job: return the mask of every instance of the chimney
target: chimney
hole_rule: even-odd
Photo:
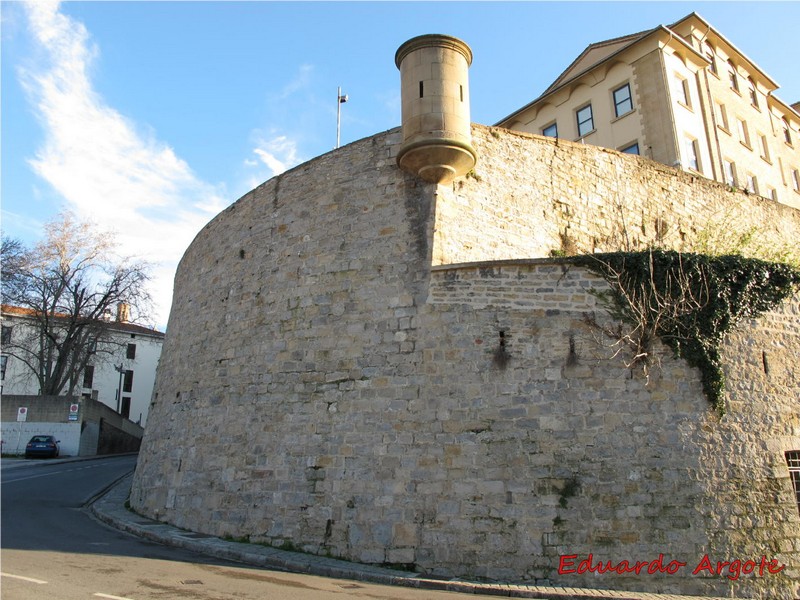
[[[129,322],[130,316],[130,305],[121,301],[117,306],[117,316],[116,320],[120,323],[125,323]]]

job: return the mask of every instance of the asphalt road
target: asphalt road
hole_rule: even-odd
[[[252,568],[139,539],[100,524],[83,507],[110,484],[131,471],[135,464],[136,457],[113,457],[96,460],[65,462],[59,460],[18,462],[3,460],[2,465],[2,512],[0,520],[0,596],[5,600],[83,600],[101,598],[112,600],[334,600],[350,599],[413,600],[443,600],[476,599],[477,595],[408,589]]]

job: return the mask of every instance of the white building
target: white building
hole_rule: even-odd
[[[800,103],[788,104],[774,95],[779,85],[743,52],[695,12],[672,24],[589,45],[540,97],[496,123],[505,128],[606,147],[648,158],[800,209]]]
[[[74,394],[100,401],[133,422],[145,425],[154,384],[156,371],[165,334],[159,331],[124,321],[109,321],[105,324],[112,342],[105,345],[104,352],[96,352],[94,364],[88,364]],[[2,393],[10,395],[37,395],[41,393],[35,376],[22,362],[7,350],[15,338],[24,335],[20,328],[31,328],[30,313],[27,309],[2,305],[2,354],[1,361]]]

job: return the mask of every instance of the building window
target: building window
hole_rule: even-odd
[[[795,192],[800,192],[800,172],[796,169],[795,168],[792,172],[793,187]]]
[[[577,118],[578,132],[578,136],[582,137],[591,133],[594,129],[593,117],[591,103],[578,110],[576,114]]]
[[[133,377],[134,373],[132,370],[126,370],[124,373],[123,387],[122,391],[127,392],[132,392]]]
[[[794,492],[798,510],[800,510],[800,451],[797,450],[793,451],[787,451],[785,454],[790,478]]]
[[[784,137],[785,142],[790,145],[792,144],[792,140],[790,127],[787,119],[783,118],[782,122]]]
[[[685,140],[685,148],[688,168],[700,172],[700,166],[698,156],[698,147],[697,142],[694,138],[686,137]]]
[[[752,78],[748,78],[748,90],[751,103],[754,107],[758,108],[758,104],[757,91],[754,80]]]
[[[717,110],[718,126],[725,130],[729,132],[729,126],[726,108],[724,104],[716,104]]]
[[[8,360],[8,356],[6,355],[0,355],[0,380],[4,380],[5,378],[6,369]]]
[[[633,110],[632,98],[630,86],[627,83],[613,91],[613,95],[616,117],[619,117],[628,113]]]
[[[621,152],[629,154],[639,155],[640,153],[639,146],[637,142],[634,142],[634,143],[622,148]]]
[[[736,186],[736,181],[735,168],[733,163],[729,161],[725,161],[724,164],[725,180],[728,185],[734,187]]]
[[[675,79],[676,81],[676,85],[677,99],[679,103],[687,107],[691,107],[690,99],[691,97],[690,95],[688,81],[679,75],[676,75]]]
[[[127,343],[126,358],[129,359],[135,359],[136,355],[136,344],[129,343],[128,345]]]
[[[90,390],[93,386],[94,366],[90,365],[87,365],[84,370],[84,373],[82,387]]]
[[[549,137],[558,138],[557,124],[555,122],[542,129],[542,135]]]
[[[737,181],[735,171],[735,166],[733,162],[728,161],[724,161],[724,169],[725,181],[728,185],[732,187],[736,187]]]
[[[778,202],[778,197],[777,190],[773,188],[769,188],[768,190],[769,192],[769,196],[773,201]]]
[[[731,89],[738,93],[739,91],[738,77],[737,74],[736,69],[732,61],[728,60],[727,64],[728,70],[729,80]]]
[[[1,334],[0,332],[0,342],[4,345],[10,344],[11,340],[13,327],[4,325],[0,327]]]
[[[749,148],[751,148],[748,129],[747,124],[744,120],[738,119],[738,123],[739,139],[742,144]]]
[[[768,162],[770,162],[770,157],[767,137],[763,135],[760,135],[760,141],[761,157]]]
[[[707,40],[704,45],[705,55],[709,62],[709,69],[712,73],[717,74],[717,68],[716,57],[713,48]]]
[[[749,192],[753,194],[758,194],[758,186],[757,179],[753,174],[748,174],[746,178],[746,184],[745,189]]]
[[[120,412],[121,416],[125,418],[129,418],[130,414],[131,397],[122,397],[121,401]]]

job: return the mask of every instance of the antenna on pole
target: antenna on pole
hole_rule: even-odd
[[[341,95],[341,87],[337,87],[337,133],[336,148],[339,148],[340,142],[340,126],[341,108],[341,104],[346,103],[349,99],[347,95]]]

